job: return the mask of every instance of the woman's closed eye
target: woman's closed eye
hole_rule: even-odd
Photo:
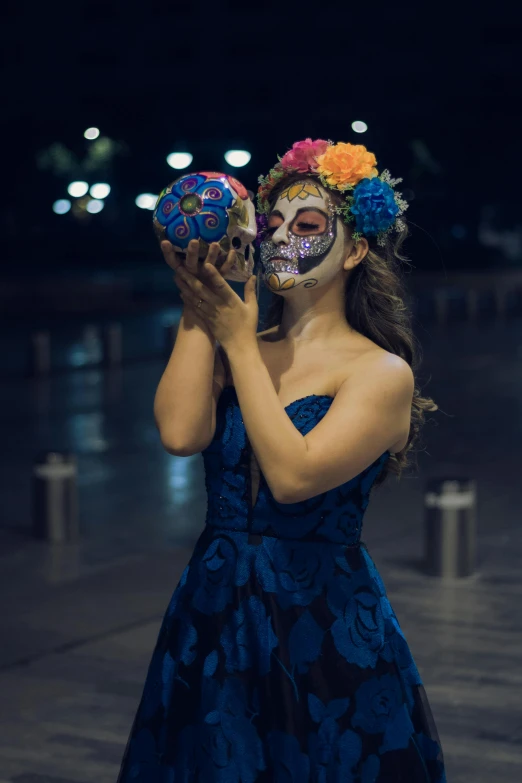
[[[313,223],[311,222],[299,221],[295,227],[301,231],[309,233],[312,233],[321,229],[322,229],[318,223]]]
[[[304,209],[296,217],[291,229],[296,235],[304,236],[317,234],[321,234],[327,229],[327,215],[315,209]]]
[[[324,227],[320,226],[319,223],[314,223],[310,222],[300,221],[294,227],[294,233],[302,233],[304,234],[322,232],[324,229]],[[265,237],[271,238],[275,232],[280,226],[273,226],[266,229],[265,233]]]

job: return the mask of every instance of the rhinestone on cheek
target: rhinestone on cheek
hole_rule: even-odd
[[[335,239],[334,221],[336,216],[332,207],[329,203],[329,217],[326,231],[322,235],[298,236],[289,230],[289,243],[285,245],[276,244],[270,239],[264,240],[260,246],[260,259],[266,274],[281,272],[285,271],[294,274],[299,274],[298,265],[298,260],[324,254],[329,250]]]

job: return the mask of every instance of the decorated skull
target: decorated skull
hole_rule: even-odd
[[[160,240],[169,239],[177,252],[185,252],[191,239],[199,239],[200,246],[199,257],[205,257],[211,242],[218,242],[222,250],[217,266],[224,261],[227,254],[232,247],[236,252],[236,261],[225,277],[231,281],[244,282],[251,276],[254,264],[252,243],[256,237],[257,230],[254,205],[245,188],[237,179],[219,172],[198,172],[180,177],[161,192],[154,210],[153,221],[155,232]]]

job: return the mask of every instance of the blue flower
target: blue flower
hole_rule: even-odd
[[[361,550],[363,559],[371,579],[374,585],[377,589],[376,592],[382,597],[387,599],[381,602],[381,605],[384,615],[385,611],[384,605],[390,606],[386,596],[386,590],[379,572],[373,560],[367,550],[363,547]]]
[[[245,489],[245,479],[241,473],[220,466],[207,482],[208,498],[208,519],[219,520],[219,527],[235,529],[240,523],[240,517],[244,508],[243,496]]]
[[[229,221],[227,209],[232,206],[235,198],[231,191],[226,177],[208,177],[201,174],[183,176],[161,193],[154,214],[155,225],[164,232],[164,237],[180,248],[186,248],[191,240],[200,238],[209,243],[221,240],[226,234]]]
[[[205,660],[203,668],[203,674],[205,677],[209,677],[213,676],[218,666],[219,658],[217,650],[213,650],[212,652],[208,654]]]
[[[355,216],[356,231],[368,236],[375,236],[391,227],[394,223],[399,210],[392,187],[378,177],[362,179],[355,188],[353,192],[353,201],[350,208],[351,213]]]
[[[388,725],[396,716],[403,706],[404,699],[400,682],[398,676],[391,674],[386,674],[380,677],[375,677],[362,683],[356,692],[356,711],[352,718],[352,725],[359,728],[368,733],[373,734],[385,732]]]
[[[192,601],[194,608],[208,615],[222,611],[232,600],[234,588],[247,582],[249,574],[249,567],[246,557],[248,553],[246,549],[239,551],[238,545],[232,536],[220,535],[213,539],[206,551],[199,560],[198,564],[191,569],[191,576],[193,584],[193,594]]]
[[[407,748],[414,733],[414,728],[406,704],[402,704],[396,713],[389,721],[384,732],[383,742],[379,749],[380,754],[390,751],[403,749]]]
[[[431,775],[431,779],[436,783],[446,783],[446,778],[443,759],[442,750],[438,742],[421,732],[415,734],[412,738],[417,748],[420,757],[423,758]]]
[[[256,550],[255,567],[258,579],[264,591],[276,594],[279,605],[284,609],[297,605],[305,606],[321,593],[333,576],[334,566],[331,543],[315,544],[307,542],[284,540],[266,536]]]
[[[305,435],[319,423],[325,416],[333,402],[333,398],[328,396],[318,395],[309,395],[293,401],[285,409],[292,420],[295,426],[303,436]]]
[[[187,613],[177,622],[176,630],[169,635],[169,649],[165,649],[164,645],[157,644],[152,656],[144,688],[141,705],[141,718],[150,719],[155,715],[162,705],[166,711],[171,702],[174,685],[176,681],[181,682],[186,689],[187,684],[179,673],[179,663],[189,666],[196,659],[197,631]]]
[[[307,609],[296,622],[291,631],[288,638],[288,649],[292,666],[296,666],[299,673],[306,673],[309,668],[309,664],[315,661],[319,658],[321,648],[325,632],[317,623]]]
[[[226,662],[225,667],[228,672],[243,671],[254,666],[261,677],[270,671],[272,650],[278,646],[279,642],[272,627],[271,617],[267,615],[265,606],[259,597],[251,596],[247,599],[243,600],[238,610],[234,612],[232,620],[223,628],[220,641],[226,656]]]
[[[417,668],[406,640],[398,623],[398,622],[393,614],[393,618],[385,618],[385,643],[379,655],[388,662],[395,662],[401,673],[402,678],[405,684],[411,687],[421,684],[421,679]],[[383,598],[383,603],[390,604],[387,600]]]
[[[380,770],[380,760],[378,756],[371,754],[373,755],[368,756],[362,765],[360,783],[376,783]]]
[[[201,723],[185,727],[179,736],[176,755],[179,780],[196,779],[202,781],[225,783],[255,783],[260,772],[266,768],[263,752],[263,746],[252,719],[252,714],[247,704],[243,684],[236,677],[228,677],[221,688],[216,681],[206,680],[210,688],[204,701],[210,709],[201,713]]]
[[[349,697],[334,699],[325,704],[313,693],[308,693],[308,706],[311,718],[316,723],[323,723],[331,719],[336,720],[343,716],[349,707],[350,701]]]
[[[329,540],[348,545],[354,544],[359,541],[362,523],[362,512],[359,506],[354,502],[346,497],[339,486],[337,490],[334,508],[324,510],[321,515],[321,526],[318,530],[319,533]]]
[[[188,574],[190,569],[190,565],[187,565],[184,570],[179,581],[178,585],[173,594],[169,603],[166,614],[166,618],[172,618],[176,613],[180,597],[182,590],[186,583]]]
[[[338,652],[350,663],[356,664],[363,668],[374,667],[384,643],[384,625],[379,597],[375,593],[369,576],[365,569],[345,575],[338,575],[329,588],[327,599],[329,608],[338,619],[334,622],[330,629]]]
[[[348,730],[341,735],[337,722],[346,712],[350,702],[349,698],[334,699],[325,704],[313,694],[309,692],[308,701],[310,715],[313,721],[319,724],[317,732],[308,734],[308,749],[314,772],[314,781],[340,780],[351,783],[355,780],[353,770],[360,758],[362,749],[362,740],[355,732]]]
[[[126,761],[128,765],[130,779],[136,783],[174,783],[175,779],[175,771],[172,767],[161,765],[157,751],[154,737],[150,730],[142,728],[133,736],[129,745],[128,757]]]
[[[294,736],[278,731],[271,731],[267,737],[267,742],[272,763],[273,775],[272,779],[273,783],[302,783],[309,780],[309,767],[310,765],[308,756],[301,751],[298,739]]]

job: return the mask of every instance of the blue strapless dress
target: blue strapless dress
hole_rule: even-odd
[[[225,387],[218,402],[215,438],[203,452],[208,500],[206,524],[166,611],[120,771],[119,783],[438,783],[446,781],[440,744],[422,682],[377,570],[359,536],[371,488],[390,455],[386,452],[362,473],[341,486],[300,503],[276,503],[262,474],[255,504],[251,505],[250,448],[234,387]],[[288,405],[285,412],[304,436],[328,412],[332,397],[311,394]]]

